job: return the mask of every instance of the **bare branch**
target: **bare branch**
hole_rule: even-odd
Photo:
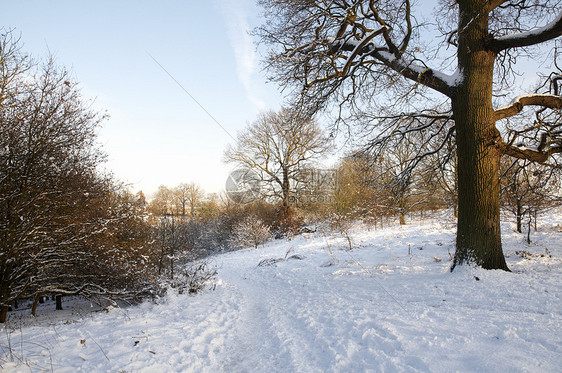
[[[372,36],[376,36],[382,32],[384,35],[384,29],[380,29],[368,36],[363,40],[357,43],[348,41],[341,46],[341,50],[346,51],[351,51],[352,53],[346,66],[350,65],[350,61],[357,56],[367,55],[373,57],[380,62],[406,78],[429,87],[449,97],[454,93],[453,89],[459,81],[460,75],[458,74],[451,76],[442,73],[429,67],[421,61],[423,65],[404,59],[400,52],[392,53],[385,48],[377,47],[372,43],[368,43]],[[346,75],[349,69],[340,72],[336,77],[342,77]],[[320,80],[320,81],[329,80],[335,77],[335,76]]]
[[[490,11],[498,7],[509,0],[490,0],[488,4],[487,10]]]
[[[511,104],[495,110],[496,121],[502,119],[514,116],[522,111],[525,106],[540,106],[552,109],[562,109],[562,96],[547,94],[530,94],[517,97]]]
[[[518,159],[524,159],[540,163],[544,163],[553,155],[562,153],[562,146],[554,146],[542,151],[529,148],[525,147],[520,147],[506,144],[502,142],[503,148],[503,153]]]
[[[490,44],[492,50],[499,52],[506,49],[512,48],[516,48],[534,45],[554,39],[562,35],[562,11],[553,21],[543,27],[533,30],[516,34],[507,35],[496,39],[493,39]]]

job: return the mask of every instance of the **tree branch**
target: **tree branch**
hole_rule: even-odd
[[[531,94],[529,95],[523,95],[516,98],[511,104],[495,110],[495,120],[505,119],[513,116],[521,112],[525,106],[540,106],[552,109],[562,109],[562,96],[547,94]]]
[[[491,49],[495,51],[496,53],[506,49],[529,46],[541,43],[558,37],[562,35],[562,11],[552,22],[538,29],[520,33],[508,35],[495,39],[491,40]]]
[[[504,3],[508,1],[509,0],[490,0],[486,9],[489,12],[493,10],[498,7]]]
[[[418,82],[435,90],[449,97],[453,95],[455,85],[457,81],[456,77],[444,74],[436,70],[407,61],[402,58],[398,59],[394,58],[394,55],[384,51],[375,51],[370,54],[375,58],[404,77],[413,81]]]
[[[518,159],[524,159],[540,163],[545,163],[551,155],[562,153],[562,146],[551,147],[545,150],[541,151],[525,147],[521,147],[505,144],[502,140],[500,145],[503,149],[503,153]]]
[[[397,58],[396,54],[401,55],[398,53],[392,53],[386,48],[377,47],[374,43],[364,43],[370,40],[372,36],[378,35],[382,31],[384,35],[385,28],[381,28],[365,38],[361,41],[356,42],[352,41],[340,41],[339,50],[352,52],[346,67],[350,66],[353,58],[357,56],[369,55],[401,75],[406,78],[422,84],[440,92],[449,97],[452,96],[457,79],[456,75],[450,76],[428,67],[417,64],[412,61],[408,61],[401,57]],[[309,85],[331,78],[319,79]],[[340,76],[347,72],[348,68],[346,71],[342,71],[339,75]],[[338,41],[333,44],[338,44]],[[338,51],[338,48],[333,49]]]

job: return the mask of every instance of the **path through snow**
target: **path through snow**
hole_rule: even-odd
[[[298,237],[291,241],[274,241],[257,250],[244,250],[217,256],[213,261],[219,272],[216,289],[196,296],[170,295],[159,304],[146,303],[139,306],[65,320],[45,317],[34,321],[13,319],[0,333],[0,364],[5,371],[42,370],[61,372],[93,371],[132,372],[344,372],[557,371],[562,364],[562,254],[561,233],[552,228],[560,219],[560,214],[543,219],[544,225],[529,247],[508,225],[504,226],[504,245],[512,273],[465,268],[449,273],[449,253],[453,253],[454,229],[448,220],[370,231],[358,228],[353,234],[355,249],[351,252],[345,251],[346,242],[342,237],[313,234]],[[257,266],[262,260],[289,257],[293,254],[302,255],[303,259],[287,259],[268,266]],[[523,259],[514,253],[524,249],[533,255]]]

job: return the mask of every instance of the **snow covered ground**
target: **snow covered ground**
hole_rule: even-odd
[[[157,304],[145,303],[140,306],[94,313],[48,312],[40,307],[38,319],[12,317],[9,323],[0,329],[0,365],[3,371],[116,372],[458,372],[556,372],[562,365],[562,232],[562,211],[539,218],[539,231],[532,234],[530,246],[507,222],[503,227],[504,248],[512,273],[464,267],[449,273],[450,257],[454,251],[454,224],[450,216],[376,231],[358,227],[352,232],[354,251],[346,251],[347,241],[342,235],[307,234],[288,241],[273,241],[256,250],[249,249],[217,256],[211,260],[218,269],[216,288],[195,296],[171,294]],[[269,259],[284,259],[270,265],[263,265]]]

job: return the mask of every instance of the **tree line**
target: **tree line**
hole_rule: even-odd
[[[361,220],[367,222],[375,227],[396,218],[400,224],[406,224],[406,217],[413,212],[422,215],[426,212],[451,208],[456,218],[458,209],[456,144],[453,138],[445,136],[428,136],[416,131],[405,134],[399,139],[385,138],[386,146],[380,147],[367,144],[350,151],[327,170],[318,163],[329,154],[333,145],[332,140],[312,117],[303,116],[298,109],[281,108],[279,112],[272,111],[262,114],[239,135],[237,141],[225,150],[225,161],[235,165],[248,179],[244,181],[253,187],[252,197],[276,207],[277,214],[269,220],[272,228],[280,228],[280,222],[284,222],[286,227],[298,225],[305,221],[333,220],[340,223]],[[522,221],[536,216],[538,212],[561,204],[561,169],[555,165],[513,159],[506,155],[501,158],[499,181],[502,187],[500,191],[500,206],[515,217],[518,231],[522,233]],[[275,234],[284,235],[282,229]],[[425,122],[417,118],[419,124]]]

